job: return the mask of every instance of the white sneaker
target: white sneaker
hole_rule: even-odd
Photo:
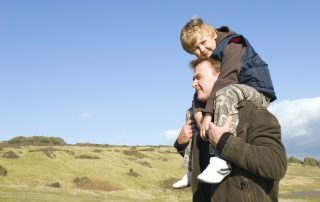
[[[188,171],[187,174],[184,175],[181,180],[178,181],[171,186],[176,189],[177,189],[189,187],[191,184],[192,172],[190,171]]]
[[[197,177],[198,179],[199,180],[203,182],[212,184],[219,183],[228,175],[230,174],[231,170],[231,165],[226,161],[218,157],[211,157],[210,160],[210,162],[206,169]]]

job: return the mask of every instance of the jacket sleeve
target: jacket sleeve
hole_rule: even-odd
[[[238,75],[242,66],[242,63],[243,57],[245,53],[245,49],[241,44],[229,43],[225,48],[223,52],[223,57],[222,57],[220,74],[218,78],[218,79],[214,85],[211,93],[209,98],[206,103],[205,107],[204,112],[211,113],[213,114],[214,98],[216,92],[226,86],[232,84],[237,84],[238,82]]]
[[[188,143],[184,144],[179,144],[177,140],[176,140],[174,144],[174,146],[179,154],[182,156],[184,156],[186,147],[188,146]]]
[[[287,162],[285,148],[281,141],[281,131],[280,126],[276,118],[266,109],[259,109],[257,110],[251,111],[251,114],[247,114],[247,118],[241,116],[241,112],[239,109],[239,121],[241,122],[242,117],[245,122],[244,127],[238,135],[237,137],[232,135],[228,137],[222,149],[221,154],[224,159],[233,163],[234,165],[244,169],[255,175],[271,179],[278,180],[284,177],[287,167]]]

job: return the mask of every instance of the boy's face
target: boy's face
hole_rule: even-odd
[[[197,94],[197,98],[199,101],[206,102],[209,97],[211,93],[213,87],[219,75],[211,66],[211,65],[208,61],[204,61],[200,63],[194,68],[194,73],[192,87],[196,90]]]
[[[215,42],[216,36],[213,38],[209,36],[211,35],[207,34],[203,36],[205,37],[201,37],[197,44],[196,45],[193,53],[194,53],[195,56],[199,58],[206,58],[210,57],[216,47],[216,40]]]

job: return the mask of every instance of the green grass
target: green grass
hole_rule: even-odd
[[[170,147],[120,147],[111,146],[107,147],[77,146],[56,146],[52,147],[36,146],[28,146],[19,148],[7,147],[0,151],[0,155],[11,150],[20,157],[16,159],[11,159],[0,157],[0,165],[7,169],[7,176],[0,176],[0,202],[16,202],[20,201],[49,202],[73,201],[78,202],[123,201],[127,202],[156,201],[154,202],[173,201],[191,201],[191,188],[175,190],[170,187],[178,179],[185,174],[185,170],[182,166],[182,157],[176,153],[174,148]],[[319,185],[320,168],[304,166],[296,164],[289,165],[287,176],[281,182],[280,193],[283,201],[291,200],[295,199],[290,194],[297,191],[306,190],[319,190],[320,184]],[[294,197],[300,201],[319,201],[319,198],[305,198],[301,199]],[[60,188],[48,187],[54,183],[59,183]],[[75,183],[75,178],[80,179],[90,179],[82,182]],[[85,155],[84,159],[77,157]]]
[[[292,193],[299,192],[314,190],[318,192],[317,196],[319,196],[320,192],[320,168],[318,167],[305,166],[305,165],[290,163],[292,164],[289,164],[287,172],[285,177],[282,181],[281,179],[280,188],[280,193],[281,197],[291,199],[300,199],[301,202],[304,198],[307,201],[311,201],[318,202],[320,201],[320,197],[301,197],[292,196],[291,197]]]

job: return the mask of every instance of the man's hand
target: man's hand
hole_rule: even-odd
[[[221,127],[219,127],[212,123],[209,124],[208,136],[210,143],[214,145],[215,147],[219,141],[223,133],[228,132],[230,132],[229,128],[233,117],[229,116],[226,121],[225,124]]]
[[[188,120],[181,130],[179,135],[177,141],[179,144],[184,144],[189,142],[193,135],[194,131],[194,124],[192,120]]]

